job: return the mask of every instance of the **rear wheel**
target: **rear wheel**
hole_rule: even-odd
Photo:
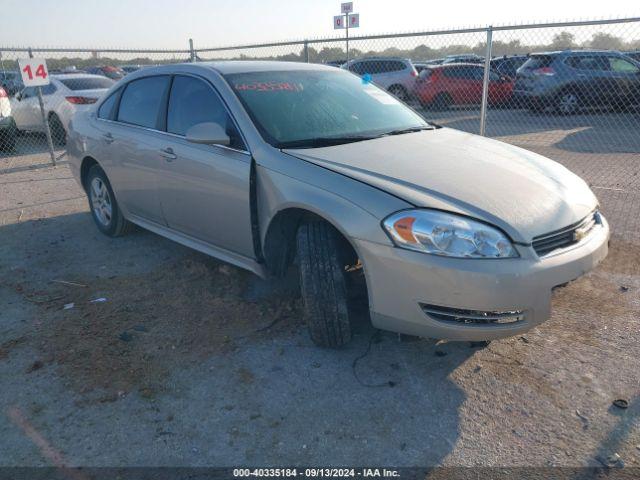
[[[404,102],[408,101],[409,100],[409,96],[406,90],[403,86],[399,85],[393,85],[389,87],[388,92],[400,100]]]
[[[340,238],[338,232],[328,223],[318,220],[310,220],[300,226],[297,233],[297,245],[301,290],[304,307],[304,315],[313,342],[318,346],[336,348],[350,342],[352,331],[349,315],[347,283],[345,269],[345,261],[341,257]]]
[[[14,150],[16,145],[17,129],[14,122],[12,118],[10,124],[6,128],[0,129],[0,150],[6,151],[10,151]]]
[[[581,104],[581,100],[578,94],[574,92],[570,91],[566,91],[561,93],[556,97],[555,104],[555,110],[558,114],[563,115],[571,115],[576,113],[579,111]]]
[[[99,230],[107,236],[116,237],[126,234],[133,225],[124,218],[115,198],[114,194],[108,179],[105,173],[98,165],[93,165],[89,171],[85,183],[91,212],[95,223]]]
[[[53,112],[49,117],[48,121],[53,143],[57,146],[64,146],[66,143],[66,131],[61,121],[58,116]]]
[[[452,105],[452,100],[451,96],[447,93],[439,93],[432,102],[431,107],[435,110],[446,110]]]

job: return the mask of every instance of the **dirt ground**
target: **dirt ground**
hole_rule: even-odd
[[[605,463],[640,467],[640,195],[638,154],[564,156],[557,144],[539,145],[529,136],[530,146],[554,155],[590,181],[614,230],[609,258],[593,272],[556,292],[553,318],[528,334],[484,345],[438,342],[375,331],[360,324],[353,343],[341,351],[318,350],[309,340],[291,282],[274,285],[140,229],[126,237],[111,240],[98,233],[87,210],[86,201],[64,162],[52,169],[40,155],[0,158],[0,466],[80,465],[91,466],[371,465],[420,466],[599,466]],[[627,409],[614,406],[616,399],[628,400]]]

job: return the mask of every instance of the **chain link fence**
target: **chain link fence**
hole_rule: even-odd
[[[429,120],[442,125],[499,139],[548,156],[561,162],[583,177],[604,195],[640,191],[640,33],[640,18],[474,28],[441,31],[350,37],[348,47],[344,38],[321,39],[226,47],[199,48],[190,42],[184,49],[168,50],[32,49],[33,56],[46,58],[53,84],[43,88],[45,117],[51,131],[55,158],[62,159],[68,122],[76,110],[89,108],[111,84],[136,69],[151,65],[191,61],[230,60],[269,60],[320,63],[345,68],[399,97]],[[22,157],[35,164],[48,164],[50,156],[35,90],[22,88],[16,59],[27,57],[30,49],[0,47],[0,121],[0,158]],[[639,222],[628,229],[640,232]]]

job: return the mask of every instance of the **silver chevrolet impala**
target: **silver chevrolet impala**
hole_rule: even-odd
[[[547,158],[501,142],[431,124],[388,93],[346,71],[318,65],[278,62],[231,61],[163,66],[136,71],[115,85],[91,111],[80,113],[72,120],[68,142],[71,170],[88,195],[90,209],[98,229],[108,236],[122,235],[134,224],[264,277],[282,276],[291,269],[298,269],[305,316],[314,343],[335,348],[351,340],[355,290],[362,289],[374,327],[415,335],[456,340],[489,340],[520,333],[548,319],[553,290],[592,269],[608,254],[609,227],[598,208],[597,199],[582,179]]]

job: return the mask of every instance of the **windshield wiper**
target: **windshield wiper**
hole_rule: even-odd
[[[379,138],[379,134],[374,136],[353,136],[331,137],[319,137],[308,139],[288,141],[277,144],[277,148],[283,149],[288,148],[316,148],[351,143]]]
[[[417,132],[425,130],[433,130],[437,128],[437,127],[429,125],[428,126],[424,126],[412,127],[401,129],[394,130],[380,134],[380,136],[385,136],[398,135]]]

